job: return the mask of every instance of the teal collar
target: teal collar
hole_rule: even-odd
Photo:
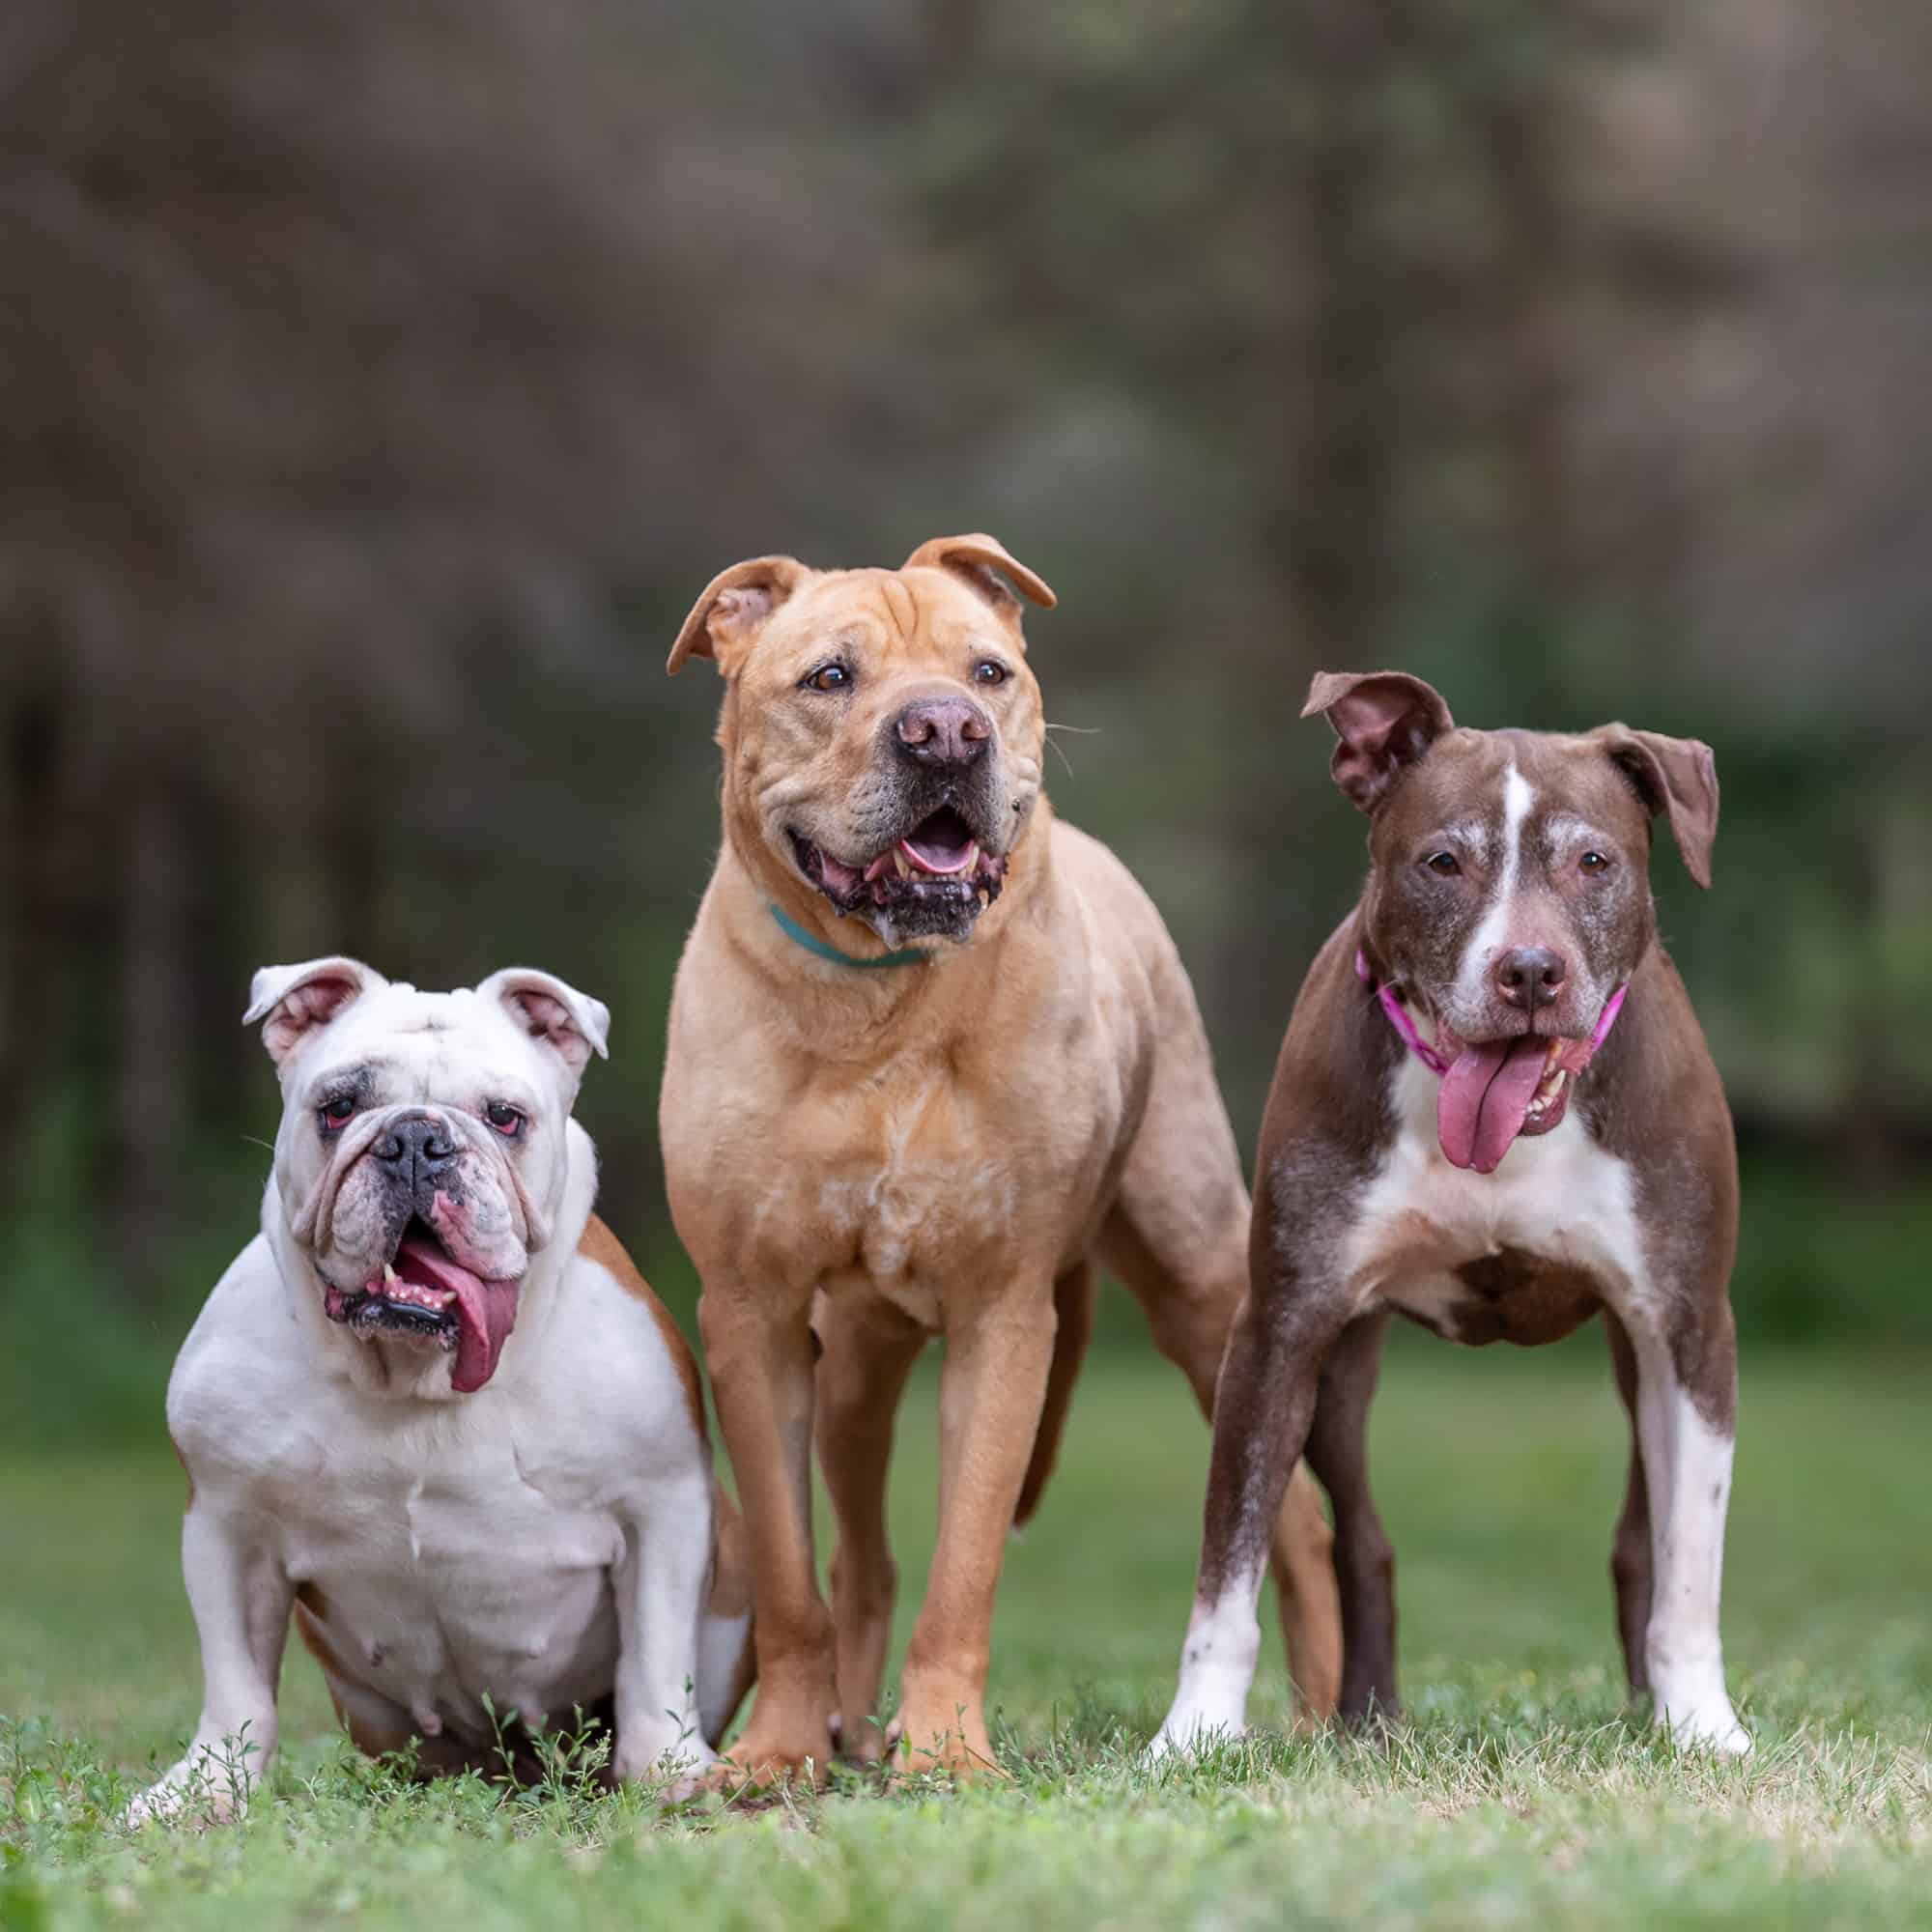
[[[841,966],[856,969],[874,969],[905,966],[927,963],[927,954],[918,950],[908,949],[871,957],[856,957],[845,953],[796,923],[775,902],[769,902],[769,910],[780,928],[797,944],[817,956]]]

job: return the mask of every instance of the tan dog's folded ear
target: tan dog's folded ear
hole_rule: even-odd
[[[918,547],[901,568],[908,569],[926,567],[950,570],[965,578],[973,586],[997,606],[1009,607],[1017,614],[1018,603],[997,573],[1010,579],[1026,598],[1043,609],[1053,609],[1057,603],[1056,595],[1044,581],[1011,555],[996,539],[981,532],[930,540]]]
[[[667,673],[674,676],[692,655],[719,661],[721,650],[749,640],[809,573],[807,566],[789,556],[772,555],[744,560],[720,573],[703,591],[684,622],[668,655]]]
[[[1712,749],[1701,741],[1673,738],[1614,724],[1597,728],[1588,735],[1604,743],[1612,760],[1621,768],[1652,814],[1664,811],[1690,876],[1703,889],[1712,885],[1711,858],[1719,812],[1719,786]]]
[[[358,961],[343,956],[328,956],[295,965],[264,966],[253,975],[249,1006],[242,1018],[244,1026],[267,1020],[263,1030],[264,1045],[279,1069],[300,1045],[355,1000],[389,983],[382,975]]]
[[[1339,739],[1331,759],[1331,774],[1337,785],[1362,811],[1374,813],[1402,769],[1421,757],[1435,738],[1454,728],[1447,702],[1426,681],[1404,672],[1362,673],[1317,672],[1300,716],[1325,713]]]

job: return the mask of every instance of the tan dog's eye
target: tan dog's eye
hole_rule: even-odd
[[[988,659],[980,661],[976,665],[974,674],[976,683],[986,686],[997,686],[1003,684],[1009,676],[1006,667],[997,661]]]
[[[842,663],[833,662],[821,666],[810,673],[802,682],[801,688],[824,692],[833,692],[849,688],[853,681],[852,671]]]
[[[1425,867],[1439,876],[1450,877],[1460,875],[1462,868],[1459,862],[1451,852],[1438,851],[1424,859]]]
[[[1595,850],[1584,852],[1579,861],[1579,868],[1587,875],[1599,875],[1609,870],[1610,862],[1606,855]]]

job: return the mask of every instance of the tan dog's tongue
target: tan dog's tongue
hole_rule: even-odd
[[[1446,1157],[1456,1166],[1485,1174],[1494,1171],[1520,1131],[1545,1068],[1549,1040],[1533,1036],[1520,1036],[1465,1047],[1443,1077],[1438,1101],[1438,1138]]]
[[[455,1391],[469,1394],[483,1386],[495,1373],[503,1346],[514,1326],[518,1303],[518,1282],[488,1281],[454,1263],[439,1249],[417,1239],[404,1242],[398,1254],[398,1273],[415,1284],[453,1292],[458,1298],[459,1339],[450,1382]]]

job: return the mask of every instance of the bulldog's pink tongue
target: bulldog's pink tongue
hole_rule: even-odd
[[[516,1323],[519,1283],[512,1281],[489,1281],[459,1265],[439,1248],[420,1240],[405,1240],[397,1256],[397,1272],[407,1281],[454,1293],[458,1299],[459,1338],[450,1378],[453,1390],[471,1393],[485,1384],[495,1373],[503,1346]]]
[[[1494,1171],[1518,1135],[1546,1066],[1548,1039],[1532,1036],[1520,1036],[1465,1047],[1443,1077],[1438,1102],[1438,1136],[1445,1155],[1456,1166],[1485,1174]]]

